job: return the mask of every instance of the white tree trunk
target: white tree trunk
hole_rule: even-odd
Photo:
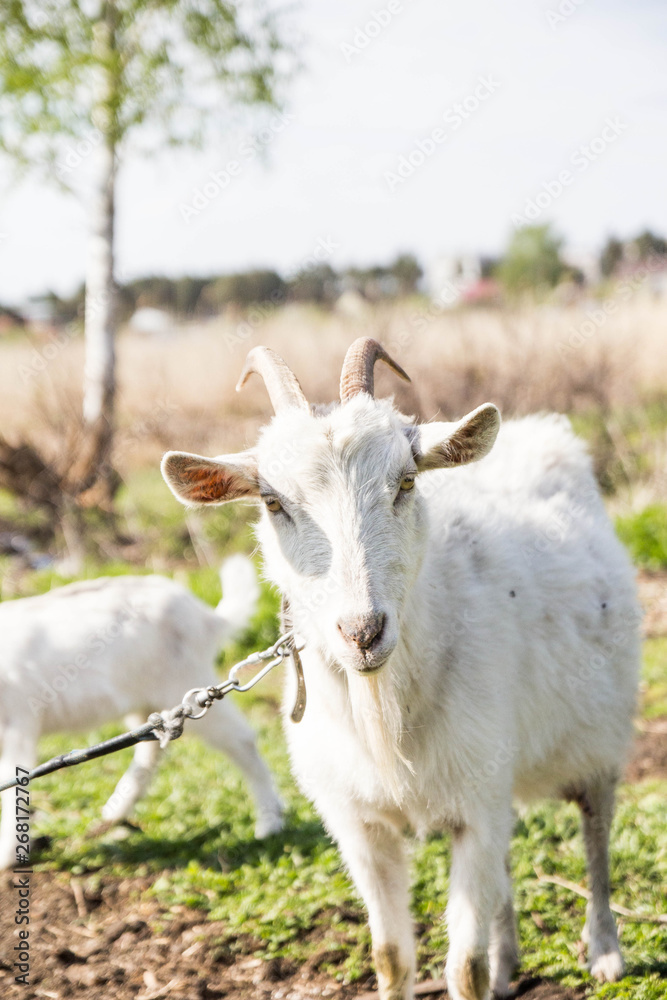
[[[109,462],[113,438],[115,386],[115,338],[114,233],[116,150],[117,128],[113,107],[116,84],[112,70],[115,45],[115,0],[100,0],[99,18],[93,31],[93,52],[97,62],[94,86],[93,125],[102,132],[102,140],[95,149],[93,192],[89,209],[90,229],[85,299],[85,356],[83,406],[85,433],[78,479],[80,491],[86,490],[99,480],[106,484],[109,500],[113,492],[110,486],[112,474]]]
[[[109,439],[112,435],[115,386],[115,361],[114,242],[114,209],[115,153],[112,142],[106,138],[94,151],[97,158],[95,185],[90,207],[90,231],[85,300],[85,358],[83,415],[86,426],[91,433],[100,434],[102,422],[107,422]]]

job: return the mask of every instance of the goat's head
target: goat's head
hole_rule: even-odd
[[[360,673],[373,673],[382,668],[397,644],[405,599],[418,574],[426,543],[424,490],[416,481],[423,472],[465,464],[484,457],[493,445],[499,425],[499,412],[491,403],[481,406],[456,423],[417,424],[397,411],[390,401],[373,399],[373,367],[379,358],[405,379],[409,378],[374,339],[361,338],[349,348],[341,374],[341,405],[310,407],[297,380],[283,360],[265,346],[252,349],[237,388],[254,372],[263,376],[277,415],[261,432],[256,448],[242,453],[209,458],[178,452],[167,452],[162,463],[163,476],[178,499],[189,505],[221,504],[236,499],[252,499],[264,506],[258,532],[269,577],[290,600],[295,626],[309,643],[314,643],[332,664]]]

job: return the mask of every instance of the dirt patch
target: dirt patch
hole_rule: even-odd
[[[561,987],[538,977],[523,975],[516,983],[514,997],[527,997],[531,1000],[580,1000],[585,994],[586,990],[583,986],[575,990]],[[443,980],[418,984],[415,988],[415,997],[423,997],[436,999],[448,996]],[[357,1000],[378,1000],[378,994],[374,992],[368,992],[359,996]]]
[[[641,729],[636,735],[631,759],[625,773],[625,780],[629,783],[635,783],[648,778],[667,779],[667,717],[650,720],[640,720]]]
[[[145,896],[152,880],[102,878],[95,890],[85,888],[82,881],[61,873],[38,872],[31,875],[30,986],[14,983],[13,950],[18,940],[15,933],[13,881],[19,878],[6,872],[0,878],[0,995],[5,1000],[99,1000],[223,1000],[318,1000],[329,997],[344,1000],[373,996],[374,977],[354,986],[342,985],[317,971],[319,955],[299,968],[285,959],[264,961],[253,956],[260,944],[251,937],[240,935],[232,946],[222,944],[224,925],[206,919],[206,913],[179,906],[166,909]],[[524,975],[520,981],[519,994],[531,1000],[576,1000],[584,994]],[[440,990],[422,994],[440,998],[446,994]]]
[[[7,1000],[32,1000],[38,998],[104,998],[108,1000],[216,1000],[227,997],[236,1000],[266,1000],[291,997],[295,1000],[328,997],[350,1000],[360,992],[358,987],[344,987],[316,971],[312,962],[300,969],[283,959],[264,961],[253,956],[261,944],[249,936],[240,935],[231,947],[221,943],[226,930],[220,922],[208,921],[204,912],[178,906],[167,909],[145,896],[152,880],[103,878],[95,890],[85,889],[82,881],[61,873],[37,872],[31,876],[30,987],[14,983],[13,949],[18,940],[15,933],[12,881],[20,877],[5,873],[0,881],[0,995]]]
[[[516,995],[517,997],[524,996],[528,997],[532,1000],[579,1000],[586,994],[586,988],[568,989],[550,983],[544,979],[526,976],[520,979]]]

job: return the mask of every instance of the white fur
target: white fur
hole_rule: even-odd
[[[517,960],[516,932],[506,860],[512,827],[512,800],[548,796],[576,797],[586,807],[585,832],[594,901],[588,923],[593,972],[601,978],[618,978],[623,967],[608,902],[607,845],[614,787],[630,737],[638,670],[638,611],[633,572],[605,513],[587,453],[563,416],[532,417],[504,424],[489,455],[466,467],[421,472],[414,490],[401,495],[398,485],[405,474],[452,463],[448,446],[483,418],[477,453],[466,460],[486,455],[497,429],[491,409],[474,411],[475,423],[415,426],[389,403],[360,394],[344,405],[308,413],[292,410],[274,417],[252,452],[208,461],[213,475],[223,467],[248,494],[277,496],[285,511],[263,514],[258,529],[268,576],[289,600],[296,627],[305,641],[303,658],[309,704],[299,726],[284,719],[294,774],[334,835],[368,908],[382,1000],[411,1000],[415,963],[403,829],[453,831],[453,859],[450,883],[448,981],[452,1000],[485,1000],[489,989],[506,996]],[[364,654],[344,640],[338,621],[375,610],[385,614],[385,628],[374,651]],[[182,501],[196,501],[178,453],[169,453],[162,464],[168,483]],[[289,709],[293,695],[290,677],[285,704]]]
[[[16,765],[29,769],[35,764],[37,742],[41,734],[87,730],[124,716],[132,727],[142,724],[151,712],[176,706],[189,688],[218,683],[213,664],[219,648],[246,626],[255,609],[258,591],[255,573],[250,561],[238,555],[226,561],[222,570],[224,596],[215,612],[174,581],[158,576],[122,576],[72,584],[41,596],[0,603],[0,737],[3,749],[0,770],[3,780],[14,777]],[[200,720],[186,723],[187,729],[228,754],[244,773],[258,802],[257,836],[265,836],[282,828],[282,806],[268,770],[257,751],[253,732],[227,697]],[[127,817],[147,787],[160,757],[158,743],[138,743],[133,761],[104,808],[103,818],[117,822]],[[2,792],[2,817],[0,823],[0,868],[16,863],[15,791]]]

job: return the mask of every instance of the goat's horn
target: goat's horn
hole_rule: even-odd
[[[289,408],[296,408],[309,410],[309,405],[301,387],[296,377],[282,358],[270,348],[263,346],[257,346],[250,351],[247,357],[245,365],[235,390],[240,391],[251,374],[255,373],[261,376],[265,383],[271,402],[276,413]]]
[[[411,380],[406,373],[386,352],[379,342],[369,337],[360,337],[348,349],[342,368],[340,384],[340,397],[342,404],[363,391],[373,397],[374,389],[374,366],[377,360],[383,360],[394,372],[407,381]]]

